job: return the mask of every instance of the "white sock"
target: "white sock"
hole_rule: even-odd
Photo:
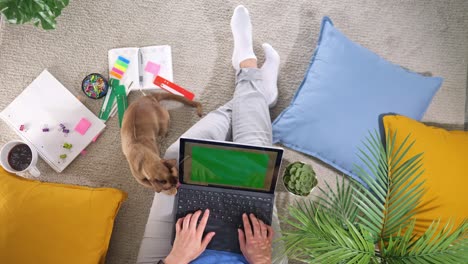
[[[280,56],[272,46],[265,42],[262,46],[264,50],[265,54],[265,62],[261,68],[262,75],[263,79],[263,83],[264,95],[269,106],[272,107],[276,104],[278,96],[277,79],[278,81],[278,73],[280,61]]]
[[[240,67],[239,65],[243,60],[250,59],[256,59],[253,49],[252,38],[252,26],[248,10],[244,6],[240,5],[235,8],[233,15],[231,19],[231,27],[233,35],[234,41],[234,49],[233,53],[232,60],[233,67],[238,71]]]

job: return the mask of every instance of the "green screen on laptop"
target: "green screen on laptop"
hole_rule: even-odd
[[[253,189],[265,191],[270,190],[271,185],[274,172],[277,154],[276,152],[263,151],[255,149],[249,149],[223,146],[205,145],[197,143],[186,143],[185,152],[190,158],[184,161],[184,182],[191,184],[206,185],[214,185],[238,188]]]

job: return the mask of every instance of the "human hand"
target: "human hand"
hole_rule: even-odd
[[[204,251],[211,240],[216,233],[212,232],[208,233],[202,240],[203,233],[205,229],[209,216],[209,210],[206,209],[201,220],[197,227],[198,220],[201,214],[201,209],[193,214],[189,214],[179,219],[176,223],[176,235],[172,250],[163,262],[167,264],[183,264],[188,263],[196,258]]]
[[[272,228],[264,223],[263,221],[257,218],[252,214],[250,214],[251,225],[248,218],[244,212],[243,216],[244,231],[238,229],[240,248],[243,254],[247,261],[251,264],[258,264],[271,263],[271,254],[272,256],[271,247],[274,233]]]

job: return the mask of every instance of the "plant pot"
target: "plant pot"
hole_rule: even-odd
[[[296,196],[302,197],[306,197],[310,195],[310,194],[315,188],[318,184],[318,181],[316,177],[315,172],[310,164],[308,164],[301,162],[297,161],[288,165],[284,171],[282,178],[282,181],[283,185],[288,192]],[[300,192],[289,188],[288,184],[287,182],[291,181],[291,177],[293,177],[290,173],[291,168],[296,165],[296,167],[298,163],[299,164],[306,167],[302,168],[304,169],[311,172],[313,176],[310,180],[312,184],[311,183],[310,189],[306,187],[306,191],[302,190]],[[298,184],[302,186],[307,185],[308,185],[309,181],[308,180],[303,184]],[[298,175],[294,176],[296,177],[296,178],[301,176]]]

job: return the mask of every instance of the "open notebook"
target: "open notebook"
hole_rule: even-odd
[[[110,78],[114,76],[111,74],[120,56],[125,62],[121,81],[127,88],[133,82],[131,90],[146,89],[160,89],[153,82],[155,78],[154,69],[148,71],[149,67],[148,64],[153,65],[157,65],[158,69],[158,75],[168,80],[173,81],[171,46],[166,45],[162,45],[160,46],[151,46],[139,48],[133,47],[112,49],[108,51],[108,57]]]
[[[31,144],[38,152],[41,157],[57,172],[62,172],[91,142],[105,127],[104,123],[88,109],[72,94],[51,74],[45,69],[23,92],[0,113],[0,118],[6,122],[10,127],[14,131],[25,141]],[[65,143],[72,144],[72,149],[67,149],[63,147]],[[61,123],[70,133],[64,133],[60,126]],[[66,154],[67,158],[60,158],[62,154]],[[50,130],[44,133],[43,128]],[[20,129],[23,124],[24,129]]]

